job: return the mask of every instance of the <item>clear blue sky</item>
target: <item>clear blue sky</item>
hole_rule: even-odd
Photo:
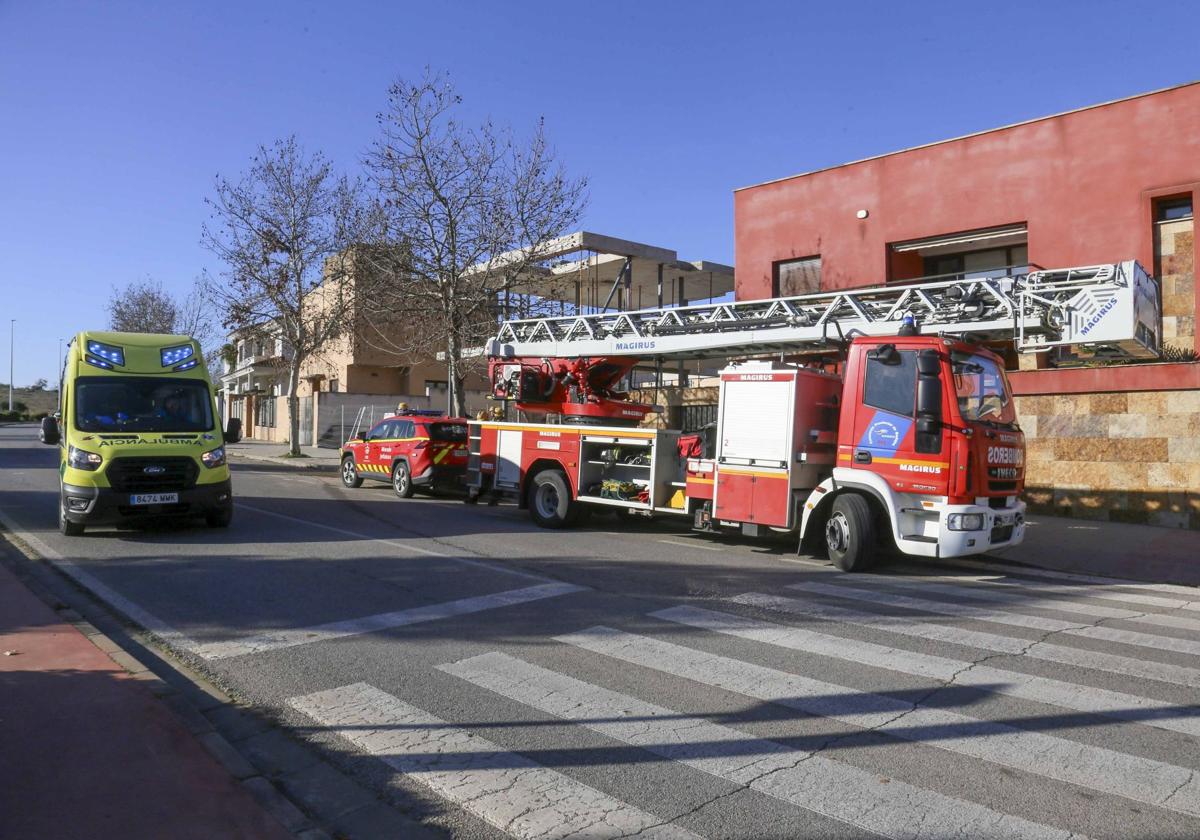
[[[0,0],[0,382],[8,379],[9,318],[17,318],[16,383],[54,377],[58,338],[108,323],[104,306],[113,285],[149,276],[180,292],[213,260],[198,242],[214,175],[241,171],[257,144],[292,133],[351,170],[372,140],[389,81],[431,65],[452,73],[470,114],[527,129],[540,115],[569,169],[592,180],[586,228],[676,249],[682,258],[733,261],[733,188],[1200,78],[1196,49],[1200,10],[1192,3],[1082,2],[706,2],[506,3],[488,2],[73,2]]]

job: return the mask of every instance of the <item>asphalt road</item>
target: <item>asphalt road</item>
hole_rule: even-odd
[[[469,507],[456,500],[398,499],[382,483],[346,491],[333,476],[246,463],[235,467],[236,517],[231,529],[98,530],[70,540],[57,534],[55,450],[38,445],[30,427],[0,428],[0,520],[55,556],[99,595],[243,697],[332,754],[337,764],[406,812],[455,837],[1001,837],[1200,837],[1200,594],[1183,587],[1107,583],[966,566],[890,563],[873,575],[848,576],[780,545],[693,535],[681,527],[597,517],[584,531],[538,530],[515,507]]]

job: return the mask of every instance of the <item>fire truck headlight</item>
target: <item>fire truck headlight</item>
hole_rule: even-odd
[[[96,470],[101,464],[103,459],[101,455],[83,450],[70,446],[68,450],[68,464],[73,468],[90,471]]]
[[[201,460],[206,467],[211,468],[220,467],[226,463],[226,455],[223,447],[219,447],[215,449],[201,454]]]
[[[958,531],[975,531],[982,530],[985,526],[985,515],[981,513],[972,513],[970,514],[949,514],[947,517],[947,526],[949,530]]]

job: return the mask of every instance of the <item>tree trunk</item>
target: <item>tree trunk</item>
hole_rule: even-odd
[[[298,384],[300,377],[300,361],[298,356],[294,356],[289,371],[289,391],[287,399],[289,422],[289,455],[296,456],[300,455],[299,438],[299,428],[300,422],[298,396]]]
[[[448,387],[451,398],[450,410],[452,415],[456,417],[468,417],[467,412],[464,388],[464,382],[465,378],[461,371],[461,348],[458,336],[451,332],[447,345]]]

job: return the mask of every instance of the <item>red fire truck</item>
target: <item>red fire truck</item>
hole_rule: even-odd
[[[565,528],[597,509],[686,517],[698,530],[736,528],[751,536],[770,530],[798,533],[802,547],[824,547],[844,570],[868,568],[879,545],[889,543],[910,556],[956,557],[1019,544],[1024,537],[1024,442],[1001,357],[981,342],[1009,341],[1024,352],[1066,347],[1084,358],[1150,358],[1157,357],[1161,318],[1157,285],[1136,262],[1036,272],[1018,277],[966,279],[744,302],[506,322],[488,348],[493,394],[539,422],[471,422],[467,481],[473,493],[512,494],[544,528]],[[642,426],[655,407],[634,403],[617,387],[636,364],[693,358],[737,359],[720,370],[716,425],[701,436]]]

